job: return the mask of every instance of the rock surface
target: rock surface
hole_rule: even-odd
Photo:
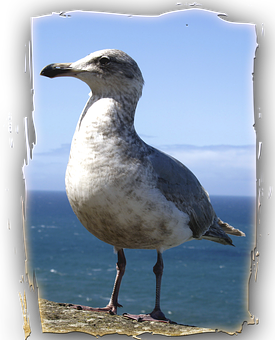
[[[70,308],[68,304],[58,303],[39,298],[39,305],[42,327],[43,332],[60,333],[66,333],[75,331],[84,332],[96,336],[102,336],[108,334],[123,334],[136,337],[141,334],[146,333],[159,334],[169,336],[191,335],[191,334],[215,332],[215,330],[207,328],[203,328],[178,324],[172,324],[160,322],[148,322],[150,321],[138,322],[119,315],[112,315],[105,313],[87,311]]]

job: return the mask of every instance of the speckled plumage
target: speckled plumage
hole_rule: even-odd
[[[201,238],[208,229],[218,221],[206,193],[194,175],[178,161],[144,143],[137,134],[134,127],[134,116],[137,103],[141,95],[144,81],[136,62],[123,52],[116,50],[103,50],[94,53],[72,64],[52,64],[44,69],[44,74],[52,77],[68,75],[78,77],[90,86],[92,93],[80,117],[72,143],[70,157],[66,174],[66,188],[68,197],[74,211],[81,222],[89,231],[102,240],[113,245],[117,248],[147,248],[162,250],[178,245],[193,238]],[[215,240],[223,243],[231,243],[229,237],[218,227],[220,236]],[[100,64],[102,56],[106,59],[104,63]]]
[[[90,232],[103,241],[113,245],[118,252],[124,248],[156,249],[159,254],[165,250],[190,240],[204,238],[225,244],[232,244],[231,240],[225,233],[241,236],[244,234],[219,220],[212,207],[208,195],[194,175],[178,161],[143,142],[137,134],[134,127],[134,117],[137,104],[142,92],[143,78],[136,62],[125,53],[118,50],[103,50],[91,54],[75,63],[67,64],[52,64],[44,68],[40,74],[50,77],[65,76],[77,77],[87,83],[91,89],[91,95],[79,119],[72,142],[70,156],[66,173],[66,189],[69,201],[75,213],[81,222]],[[162,259],[158,257],[158,268],[163,268]]]

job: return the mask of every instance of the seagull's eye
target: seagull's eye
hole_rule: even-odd
[[[110,58],[106,56],[102,56],[99,60],[99,61],[101,65],[105,65],[109,63],[110,62]]]

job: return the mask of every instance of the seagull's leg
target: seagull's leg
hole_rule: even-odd
[[[85,306],[69,304],[70,307],[81,310],[95,311],[98,312],[107,312],[111,314],[116,314],[117,312],[117,307],[122,307],[118,302],[118,298],[120,286],[125,270],[126,264],[126,260],[123,249],[119,249],[121,250],[118,250],[118,261],[116,266],[117,272],[117,273],[112,294],[109,302],[107,306],[102,308],[97,308]]]
[[[155,307],[153,311],[149,314],[144,314],[136,315],[125,313],[123,315],[128,318],[137,320],[138,321],[156,321],[167,322],[171,322],[170,320],[166,318],[163,312],[161,311],[160,306],[160,300],[161,282],[163,271],[164,264],[163,266],[163,264],[162,253],[158,251],[157,260],[157,261],[154,267],[153,266],[153,271],[156,277],[156,294]]]
[[[160,308],[160,299],[161,283],[163,271],[164,264],[163,266],[162,252],[158,252],[157,259],[157,261],[154,267],[153,266],[153,271],[156,277],[156,292],[155,307],[153,311],[150,314],[151,317],[158,320],[167,320]]]
[[[117,307],[121,307],[123,306],[118,303],[118,299],[119,291],[123,275],[124,275],[126,264],[126,260],[123,249],[120,249],[118,252],[118,261],[116,266],[117,272],[117,273],[112,294],[108,305],[105,307],[110,307],[112,311],[116,315]]]

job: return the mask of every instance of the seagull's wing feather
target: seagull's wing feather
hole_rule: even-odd
[[[151,151],[149,158],[157,177],[157,187],[168,200],[173,202],[178,209],[188,214],[190,218],[189,226],[193,233],[193,238],[202,238],[223,244],[233,245],[231,238],[226,234],[231,234],[237,236],[245,236],[245,234],[239,230],[220,220],[216,215],[210,202],[208,194],[204,189],[195,176],[189,169],[177,160],[170,156],[150,146]]]
[[[209,228],[217,217],[212,207],[207,193],[192,172],[188,168],[172,157],[158,150],[151,147],[149,159],[154,169],[157,179],[157,187],[168,200],[173,202],[178,209],[188,214],[190,218],[189,226],[192,231],[195,238],[200,238]]]

